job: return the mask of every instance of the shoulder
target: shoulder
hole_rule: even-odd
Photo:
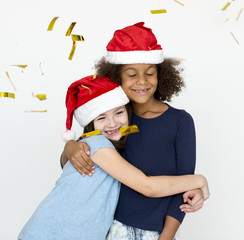
[[[177,119],[177,123],[179,124],[186,123],[193,124],[194,122],[193,118],[190,113],[183,109],[181,109],[175,108],[169,105],[168,104],[169,108],[170,109],[168,109],[173,116]]]
[[[81,141],[87,143],[90,148],[90,151],[91,155],[95,153],[95,152],[101,148],[109,147],[112,148],[116,149],[115,148],[113,145],[105,136],[101,135],[95,135],[97,136],[93,136],[82,139]]]

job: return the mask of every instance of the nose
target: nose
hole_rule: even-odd
[[[108,120],[108,127],[111,128],[115,127],[117,122],[116,121],[113,117],[110,117]]]
[[[139,75],[139,76],[137,80],[137,84],[141,85],[145,84],[147,80],[146,81],[146,76],[143,74]]]

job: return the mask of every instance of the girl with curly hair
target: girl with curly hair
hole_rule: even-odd
[[[128,136],[125,149],[121,154],[126,160],[146,174],[151,176],[162,175],[172,175],[193,174],[195,169],[196,150],[194,121],[189,113],[184,110],[174,108],[164,101],[169,102],[173,96],[178,94],[185,84],[181,76],[180,61],[169,58],[164,59],[162,47],[158,44],[155,36],[150,28],[145,27],[143,21],[116,31],[107,46],[107,55],[96,64],[97,73],[101,76],[106,76],[116,83],[120,84],[131,101],[132,115],[131,124],[135,124],[141,129],[139,133]],[[186,212],[193,212],[199,210],[203,204],[203,198],[198,188],[184,193],[162,198],[149,198],[142,195],[122,184],[118,203],[113,223],[107,236],[108,240],[124,240],[137,239],[144,240],[148,239],[173,240]],[[87,145],[78,143],[70,140],[65,146],[61,161],[64,165],[68,159],[81,174],[90,176],[94,173],[93,164],[87,155],[89,149]]]

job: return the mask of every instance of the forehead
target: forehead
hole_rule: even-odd
[[[122,67],[122,71],[133,70],[138,71],[142,70],[143,71],[154,68],[156,69],[156,65],[154,64],[126,64]]]

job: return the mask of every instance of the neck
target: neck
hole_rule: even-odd
[[[152,118],[156,117],[160,115],[168,109],[168,106],[165,104],[154,98],[149,102],[145,103],[138,103],[132,102],[132,106],[134,113],[141,117],[148,118]]]

